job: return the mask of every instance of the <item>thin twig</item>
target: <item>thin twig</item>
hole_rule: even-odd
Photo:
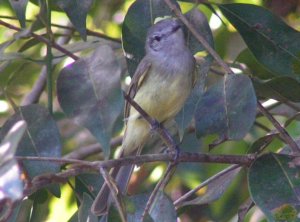
[[[175,151],[177,147],[176,143],[175,142],[170,134],[165,127],[147,114],[131,97],[125,93],[124,94],[125,99],[139,112],[139,113],[151,126],[151,128],[157,132],[160,137],[170,150]]]
[[[300,150],[297,144],[292,138],[289,134],[280,124],[268,111],[264,108],[260,102],[258,102],[258,108],[262,114],[268,118],[271,123],[272,121],[272,123],[276,129],[277,129],[280,134],[281,138],[285,141],[285,143],[289,145],[294,153],[299,153],[300,151]]]
[[[36,34],[32,32],[30,32],[29,35],[41,42],[44,42],[46,44],[52,44],[52,47],[63,53],[71,58],[78,61],[79,57],[75,55],[71,52],[64,48],[58,44],[54,42],[51,43],[48,39]],[[1,20],[0,21],[0,25],[2,25],[13,30],[18,31],[22,31],[22,29],[20,28],[5,22]]]
[[[161,154],[148,154],[136,156],[128,156],[116,159],[105,160],[101,161],[95,161],[93,162],[81,160],[50,157],[24,156],[16,156],[15,158],[20,161],[45,161],[54,162],[60,165],[69,164],[75,164],[91,169],[97,170],[101,167],[110,168],[123,166],[127,165],[147,163],[152,162],[173,161],[176,154],[165,153]],[[178,154],[177,163],[184,162],[207,163],[235,164],[248,166],[252,163],[256,156],[252,154],[246,155],[216,155],[201,153],[197,153],[181,152]]]
[[[46,25],[47,35],[50,41],[49,42],[46,46],[47,46],[45,61],[46,62],[47,78],[47,86],[48,106],[48,110],[51,115],[53,114],[53,106],[52,83],[52,67],[53,58],[52,49],[52,44],[54,43],[54,39],[53,34],[51,28],[51,10],[49,4],[49,0],[46,0],[47,16],[47,23]]]
[[[49,157],[31,156],[15,156],[16,159],[22,161],[30,160],[31,161],[42,161],[52,162],[56,163],[60,165],[71,164],[79,164],[85,166],[92,167],[93,165],[93,163],[89,161],[80,160],[76,159],[65,158],[57,157]]]
[[[111,37],[99,32],[94,31],[89,29],[87,29],[87,35],[94,36],[104,39],[112,41],[117,43],[121,43],[121,41],[120,39]],[[68,26],[54,23],[51,23],[51,26],[54,27],[55,27],[68,30],[74,32],[76,28]],[[18,20],[18,18],[10,16],[0,15],[0,18],[14,20]],[[24,20],[27,22],[34,22],[34,20],[28,19]]]
[[[120,194],[120,192],[118,192],[118,188],[117,187],[115,183],[113,183],[113,179],[109,173],[108,174],[107,170],[101,167],[100,168],[100,172],[105,181],[105,182],[109,188],[111,196],[112,197],[121,218],[122,222],[126,222],[126,216],[124,211],[124,207],[122,207],[122,201],[121,203],[119,196],[118,198],[118,193]]]
[[[24,157],[16,156],[15,158],[19,161],[39,161],[46,162],[44,161],[54,162],[60,165],[73,164],[72,167],[62,172],[57,173],[53,174],[44,174],[33,178],[33,179],[29,186],[25,188],[24,195],[25,197],[33,193],[37,190],[47,186],[52,183],[64,183],[71,177],[79,175],[83,173],[90,172],[98,172],[101,167],[108,169],[115,167],[136,164],[141,164],[151,162],[174,161],[174,156],[170,154],[147,154],[149,155],[131,156],[125,157],[118,159],[101,161],[97,161],[93,162],[80,160],[68,159],[49,157]],[[200,153],[194,153],[180,152],[178,158],[178,163],[183,162],[214,163],[233,164],[237,164],[241,165],[248,166],[256,159],[256,155],[211,155]]]
[[[84,159],[91,155],[93,155],[99,153],[103,151],[101,146],[99,143],[95,143],[87,146],[82,147],[71,152],[65,155],[64,158],[69,159]],[[114,148],[121,145],[123,137],[122,136],[118,136],[111,139],[110,143],[110,147]]]
[[[144,221],[145,216],[150,212],[155,203],[155,200],[157,196],[158,192],[164,190],[164,189],[174,173],[177,165],[172,162],[169,164],[165,173],[161,180],[157,184],[151,194],[148,200],[145,208],[142,215],[141,220],[142,221]]]
[[[43,66],[40,74],[38,80],[37,80],[32,88],[32,90],[23,98],[22,103],[21,101],[22,106],[33,104],[38,102],[41,95],[46,85],[47,75],[47,70],[46,66]],[[58,45],[65,44],[70,41],[71,37],[71,34],[74,32],[71,30],[66,30],[65,36],[59,37],[57,40]],[[56,66],[54,64],[53,68],[54,70]]]
[[[187,200],[190,196],[196,193],[197,191],[206,186],[213,181],[217,179],[227,173],[233,170],[238,168],[240,166],[238,165],[233,165],[221,171],[208,179],[199,185],[195,188],[191,190],[179,198],[175,201],[174,202],[175,207],[178,208],[182,205],[183,202]]]

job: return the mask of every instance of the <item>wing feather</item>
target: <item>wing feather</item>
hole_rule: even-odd
[[[145,56],[141,61],[137,68],[130,84],[127,93],[133,100],[135,96],[142,83],[149,72],[148,72],[151,66],[151,64]],[[125,100],[125,106],[124,113],[125,121],[129,116],[130,108],[130,104],[126,101]]]

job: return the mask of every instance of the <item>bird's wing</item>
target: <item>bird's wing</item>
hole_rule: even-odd
[[[146,77],[151,66],[151,64],[146,57],[144,57],[139,64],[134,74],[131,82],[129,86],[127,94],[131,97],[130,98],[134,99],[135,96],[142,83]],[[129,117],[130,107],[130,105],[127,100],[125,103],[124,116],[125,120]]]

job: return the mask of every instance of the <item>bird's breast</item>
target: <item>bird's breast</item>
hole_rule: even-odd
[[[188,70],[180,70],[177,72],[172,69],[165,68],[157,69],[155,67],[150,69],[146,79],[143,82],[136,95],[134,99],[150,116],[156,119],[160,122],[164,121],[175,116],[179,111],[182,107],[186,99],[190,93],[192,86],[192,73]],[[131,114],[137,111],[133,110]]]

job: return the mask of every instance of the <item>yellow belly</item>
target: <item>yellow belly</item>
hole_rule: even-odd
[[[134,99],[151,117],[162,123],[163,122],[174,117],[181,109],[192,88],[192,74],[180,75],[170,75],[167,79],[162,76],[151,73],[148,77],[142,84],[137,93]],[[130,154],[131,152],[144,145],[150,133],[150,126],[132,106],[130,109],[130,114],[127,120],[127,123],[125,135],[123,142],[124,155]]]

